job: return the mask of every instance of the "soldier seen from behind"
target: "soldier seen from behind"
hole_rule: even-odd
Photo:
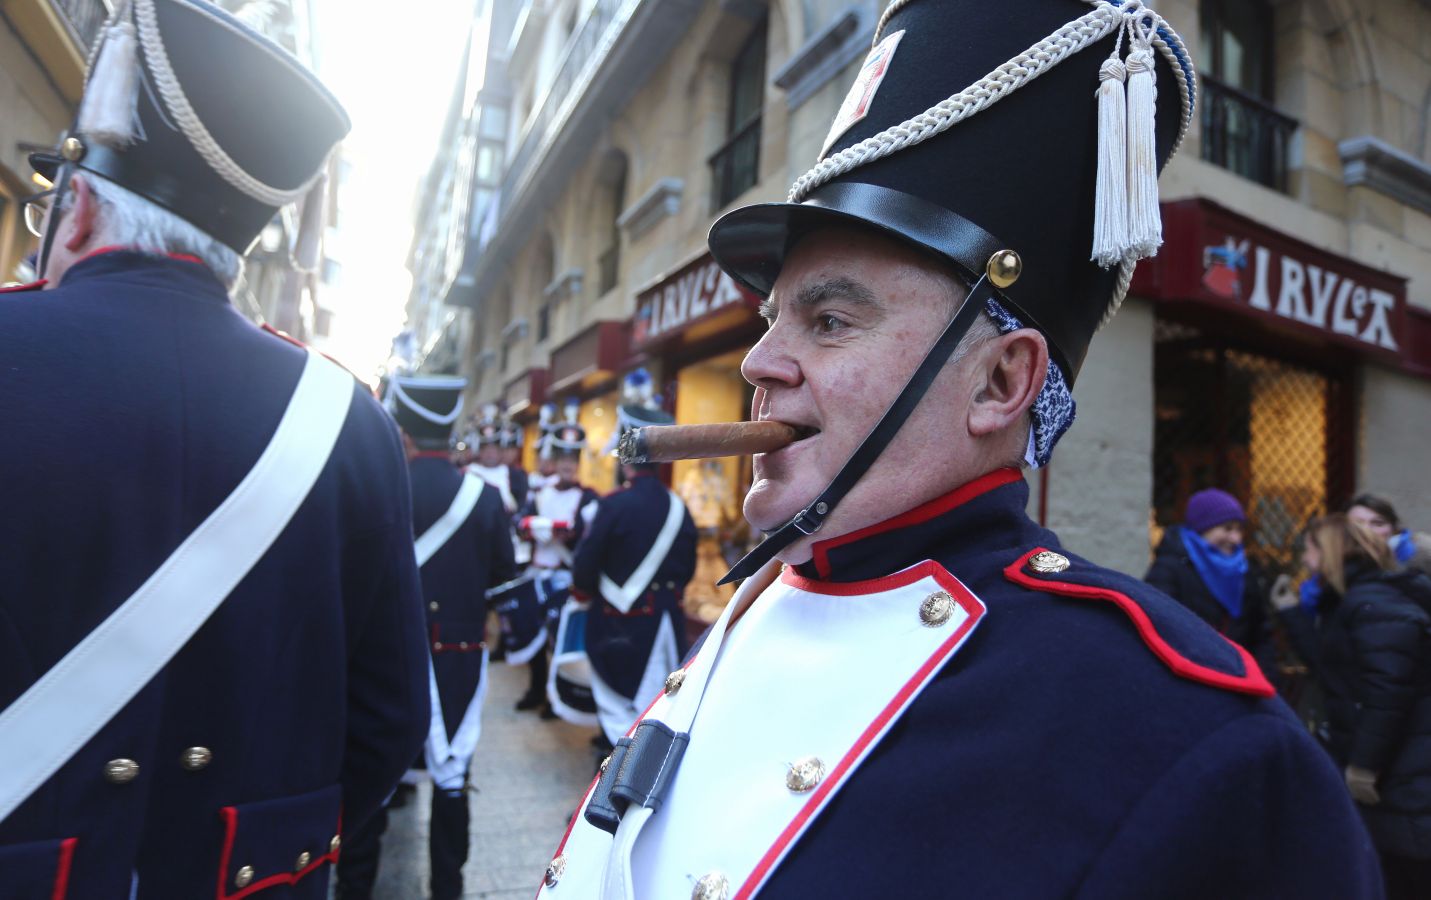
[[[399,434],[365,386],[322,357],[253,326],[229,303],[244,252],[280,208],[315,194],[331,149],[348,132],[348,118],[333,97],[290,55],[213,5],[195,0],[120,0],[102,33],[76,120],[56,152],[31,158],[54,188],[29,207],[42,240],[37,291],[0,296],[0,420],[6,424],[0,455],[7,478],[0,529],[0,877],[1,896],[160,900],[277,892],[292,898],[323,898],[346,831],[364,825],[417,754],[428,728],[427,663],[408,485]],[[87,451],[94,434],[105,435],[107,464],[96,470]]]

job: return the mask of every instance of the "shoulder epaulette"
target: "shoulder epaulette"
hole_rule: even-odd
[[[1276,695],[1274,690],[1247,649],[1208,628],[1199,621],[1186,621],[1192,616],[1171,600],[1164,597],[1168,606],[1145,602],[1111,584],[1122,578],[1109,577],[1112,573],[1089,566],[1086,571],[1075,569],[1072,562],[1062,554],[1040,547],[1028,552],[1004,569],[1007,580],[1028,589],[1067,597],[1110,602],[1126,615],[1149,650],[1175,674],[1180,677],[1230,691],[1265,697]]]

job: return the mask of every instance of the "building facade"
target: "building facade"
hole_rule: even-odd
[[[1250,548],[1272,566],[1289,565],[1292,539],[1309,514],[1343,504],[1358,489],[1385,493],[1413,524],[1431,525],[1431,490],[1419,463],[1431,438],[1431,179],[1427,149],[1431,8],[1411,0],[1358,4],[1337,0],[1166,0],[1156,6],[1186,38],[1203,73],[1203,100],[1191,135],[1161,181],[1168,239],[1158,260],[1144,263],[1122,312],[1097,336],[1075,390],[1079,416],[1048,468],[1031,476],[1031,513],[1060,532],[1070,547],[1100,562],[1141,575],[1160,529],[1177,520],[1191,491],[1220,484],[1246,501],[1256,535]],[[740,359],[762,330],[751,297],[715,268],[704,246],[710,221],[735,205],[778,199],[811,164],[870,43],[881,3],[838,0],[530,0],[519,5],[508,40],[490,43],[488,64],[504,71],[505,167],[468,233],[461,288],[439,299],[470,317],[461,353],[443,363],[471,377],[472,402],[495,401],[528,422],[545,400],[577,399],[594,450],[604,448],[614,425],[619,378],[639,364],[651,370],[678,422],[723,421],[746,415],[752,391],[739,375]],[[702,527],[701,563],[689,606],[705,619],[726,599],[709,585],[753,539],[740,517],[748,460],[677,464],[668,474]],[[592,452],[583,475],[598,490],[614,483],[610,458]]]
[[[32,256],[39,242],[25,228],[21,200],[50,186],[34,179],[26,158],[31,151],[54,148],[57,138],[70,123],[83,88],[87,55],[110,10],[102,0],[8,0],[0,4],[0,284],[13,281],[26,282],[34,279]]]

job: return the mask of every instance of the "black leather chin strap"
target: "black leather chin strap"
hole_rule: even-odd
[[[794,518],[767,536],[765,540],[737,563],[720,581],[721,585],[749,577],[796,540],[818,532],[828,515],[878,458],[914,410],[995,291],[986,274],[979,279],[893,403],[823,492]]]

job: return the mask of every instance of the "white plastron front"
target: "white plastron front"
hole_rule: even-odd
[[[961,647],[985,614],[984,604],[937,563],[927,562],[875,581],[844,585],[806,581],[788,570],[751,601],[764,572],[748,579],[713,629],[676,692],[661,696],[644,716],[690,734],[690,743],[660,811],[628,809],[615,838],[578,817],[562,846],[540,896],[553,899],[649,900],[690,897],[698,881],[724,879],[732,899],[753,897],[813,821],[923,689]],[[732,616],[739,616],[738,626],[725,632]]]

